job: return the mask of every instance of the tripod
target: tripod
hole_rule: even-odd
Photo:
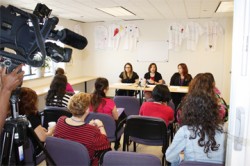
[[[44,153],[49,161],[52,165],[55,165],[55,163],[47,151],[42,144],[32,128],[30,123],[25,116],[19,116],[18,113],[18,104],[20,88],[19,86],[17,89],[12,92],[10,100],[11,110],[11,117],[7,119],[4,126],[2,142],[2,146],[0,160],[0,165],[25,165],[25,161],[24,148],[25,148],[32,145],[29,145],[29,139],[33,140],[37,145]],[[34,153],[33,158],[34,163],[36,163],[36,157]]]

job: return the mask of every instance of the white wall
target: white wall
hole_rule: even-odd
[[[177,65],[182,62],[187,64],[190,72],[193,77],[198,73],[203,72],[209,72],[213,73],[218,87],[224,95],[226,101],[229,101],[230,73],[231,60],[232,22],[232,18],[226,18],[224,19],[212,20],[220,23],[224,30],[224,35],[219,38],[216,52],[207,52],[205,49],[205,35],[201,36],[198,45],[197,51],[186,51],[186,42],[183,43],[181,50],[177,52],[173,51],[169,51],[169,62],[157,62],[158,70],[162,75],[164,80],[169,83],[171,77],[174,72],[177,72]],[[85,75],[93,75],[106,77],[111,83],[116,82],[120,79],[118,77],[123,68],[124,64],[127,62],[131,62],[136,72],[141,76],[142,78],[147,71],[148,66],[151,62],[138,62],[134,51],[127,51],[122,49],[122,46],[117,50],[94,50],[94,27],[101,24],[107,26],[113,23],[89,23],[82,26],[84,35],[88,38],[89,43],[86,49],[86,57],[83,68]],[[117,24],[134,24],[138,26],[140,31],[140,36],[139,40],[150,41],[163,41],[168,39],[168,25],[174,21],[172,20],[159,20],[157,21],[144,21],[122,22],[117,22]],[[190,20],[200,23],[203,27],[208,20],[208,19],[200,20]],[[184,26],[189,20],[178,20],[174,22],[182,23]],[[157,55],[151,55],[156,57]]]
[[[222,92],[223,96],[228,103],[230,95],[230,77],[232,48],[232,18],[223,18],[212,21],[218,21],[224,30],[224,35],[219,38],[216,52],[207,52],[205,49],[205,35],[202,35],[199,40],[197,51],[190,51],[186,50],[186,42],[183,43],[181,50],[177,52],[173,51],[169,51],[169,62],[157,62],[158,70],[162,75],[167,84],[168,84],[173,73],[177,71],[177,65],[180,63],[186,63],[189,69],[189,73],[194,77],[197,73],[204,72],[209,72],[213,73],[218,87]],[[148,66],[151,62],[137,62],[135,51],[127,51],[120,48],[117,50],[106,49],[108,50],[95,50],[94,45],[94,26],[101,25],[107,26],[115,22],[105,23],[81,23],[63,19],[60,19],[59,25],[69,29],[74,30],[75,25],[81,25],[82,35],[88,39],[88,46],[83,50],[78,50],[74,49],[72,57],[73,59],[73,63],[67,63],[65,68],[67,73],[68,80],[83,76],[100,76],[105,77],[112,83],[116,82],[120,79],[118,77],[121,71],[123,71],[123,67],[126,62],[131,62],[136,72],[141,76],[142,78],[147,71]],[[168,27],[174,20],[158,20],[156,21],[144,21],[122,22],[116,22],[116,24],[134,24],[138,26],[140,31],[140,36],[139,40],[150,41],[166,41],[168,38]],[[25,81],[24,86],[32,87],[36,86],[49,85],[51,78],[45,78],[31,81]],[[184,25],[189,21],[200,23],[203,27],[209,19],[201,19],[195,20],[175,20],[175,22],[181,23]],[[115,91],[111,90],[108,95],[113,95]],[[93,86],[93,83],[89,86],[90,90]],[[157,55],[151,55],[156,57]]]

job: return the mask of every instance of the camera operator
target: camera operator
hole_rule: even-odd
[[[0,132],[2,132],[2,129],[4,125],[6,117],[9,111],[9,101],[11,94],[12,91],[20,85],[23,79],[24,71],[20,72],[19,72],[21,69],[23,65],[22,64],[17,67],[10,73],[6,74],[6,68],[4,67],[0,67]]]

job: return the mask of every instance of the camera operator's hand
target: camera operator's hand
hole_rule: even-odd
[[[0,133],[5,122],[6,117],[8,112],[9,106],[9,101],[11,94],[12,90],[13,90],[19,85],[20,85],[23,79],[24,72],[19,72],[21,69],[23,65],[19,65],[17,68],[10,73],[6,74],[6,68],[0,68]]]
[[[19,65],[18,67],[14,69],[11,73],[6,74],[6,68],[4,68],[0,69],[0,78],[1,82],[0,87],[1,85],[1,92],[2,90],[6,91],[10,91],[10,92],[15,89],[18,85],[20,85],[23,79],[24,71],[20,71],[23,65]]]

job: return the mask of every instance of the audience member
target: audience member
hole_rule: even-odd
[[[72,86],[67,82],[66,88],[66,92],[71,93],[75,94],[74,93],[74,90]],[[57,71],[56,69],[55,74],[60,74],[65,75],[65,72],[63,68],[57,68]]]
[[[61,74],[56,74],[58,75],[55,75],[51,83],[50,88],[46,97],[46,106],[52,106],[63,107],[67,107],[68,102],[71,96],[70,95],[72,94],[67,93],[66,90],[67,80],[66,76]]]
[[[20,72],[19,72],[21,69],[23,65],[20,65],[14,69],[11,73],[6,74],[6,68],[4,67],[0,67],[0,132],[1,132],[5,122],[5,120],[9,111],[9,101],[12,91],[18,87],[22,82],[24,73],[24,71]]]
[[[41,125],[41,121],[40,117],[38,113],[38,107],[37,109],[38,103],[38,97],[35,91],[29,88],[23,87],[20,90],[20,94],[19,98],[20,100],[18,106],[19,104],[19,114],[22,115],[26,115],[27,118],[31,124],[31,126],[35,133],[38,137],[41,142],[45,142],[46,137],[48,136],[52,136],[54,132],[55,127],[50,127],[49,126],[48,131]],[[39,148],[38,145],[32,136],[31,139],[35,148],[35,151],[37,155],[43,150]]]
[[[82,92],[79,93],[74,95],[70,100],[68,106],[69,111],[74,115],[70,119],[65,116],[60,117],[57,123],[54,136],[57,137],[74,141],[78,142],[84,145],[88,150],[92,165],[94,166],[98,165],[98,161],[100,157],[101,152],[105,151],[110,150],[110,144],[107,138],[105,129],[102,122],[98,119],[90,121],[89,125],[85,123],[85,119],[89,113],[90,95]]]
[[[144,102],[141,107],[140,110],[139,114],[145,116],[150,116],[154,117],[161,118],[165,121],[167,125],[172,121],[174,120],[174,110],[169,106],[166,104],[170,101],[171,97],[170,92],[167,86],[165,85],[156,85],[153,90],[152,93],[152,95],[154,102]]]
[[[189,93],[185,97],[183,103],[181,116],[182,126],[177,132],[172,143],[169,147],[166,152],[166,160],[171,162],[172,166],[178,165],[181,161],[180,152],[184,151],[184,160],[189,161],[197,161],[213,163],[225,163],[225,157],[226,135],[222,125],[223,122],[220,117],[218,110],[219,108],[216,96],[215,95],[214,88],[210,79],[206,75],[202,74],[194,78],[194,80],[190,83],[189,88]]]
[[[186,64],[185,63],[181,63],[177,65],[178,69],[178,72],[174,73],[172,77],[171,78],[170,82],[170,86],[188,86],[191,80],[192,80],[192,76],[188,73],[188,69]],[[185,93],[171,93],[172,98],[175,105],[175,108],[177,108],[180,103],[182,99],[185,95]]]
[[[122,83],[139,83],[139,77],[136,72],[133,71],[133,68],[131,63],[126,63],[124,66],[124,71],[119,75],[119,79],[120,78]],[[121,96],[133,96],[135,95],[135,91],[133,90],[121,90],[121,89],[116,92],[116,95]]]
[[[227,111],[227,105],[224,100],[221,96],[221,92],[220,91],[215,85],[215,81],[214,77],[212,73],[204,73],[204,75],[205,75],[212,81],[214,89],[215,94],[218,99],[219,107],[220,105],[219,113],[220,117],[226,121],[227,119],[228,112]]]
[[[93,94],[92,95],[90,107],[90,112],[95,112],[107,114],[111,116],[116,120],[118,120],[118,114],[116,106],[113,100],[109,98],[106,97],[106,93],[108,92],[109,88],[109,83],[107,79],[105,78],[100,78],[102,77],[98,78],[97,78],[95,82],[95,89]]]

